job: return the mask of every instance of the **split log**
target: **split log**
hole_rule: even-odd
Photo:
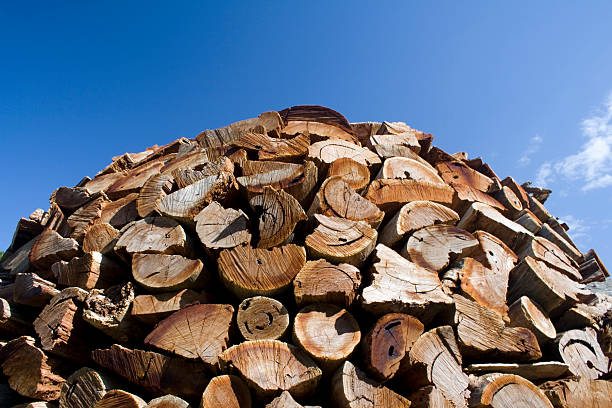
[[[213,201],[200,212],[194,219],[198,236],[205,249],[215,253],[220,250],[233,248],[240,245],[251,243],[251,234],[249,230],[249,221],[246,215],[242,210],[228,209],[223,208],[219,203]]]
[[[0,365],[5,376],[7,376],[10,387],[21,395],[29,398],[50,401],[56,400],[60,395],[61,389],[65,381],[66,371],[66,365],[59,360],[47,357],[43,351],[35,345],[35,339],[28,336],[21,336],[10,341],[0,349]]]
[[[358,139],[350,133],[338,127],[329,124],[307,121],[290,121],[282,130],[283,136],[305,135],[309,135],[309,142],[317,142],[329,139],[335,139],[344,140],[355,144],[359,143]],[[307,148],[310,143],[308,143]]]
[[[529,196],[529,205],[528,209],[543,223],[546,223],[552,216],[540,201],[536,198],[532,196]]]
[[[400,157],[411,157],[411,155],[417,155],[421,150],[421,146],[417,137],[414,129],[402,129],[390,134],[380,133],[379,134],[370,136],[367,141],[369,146],[370,146],[382,157],[391,157],[395,156]],[[378,130],[385,132],[384,128]]]
[[[128,171],[125,175],[117,180],[105,190],[105,192],[111,200],[116,200],[132,193],[138,193],[148,179],[155,174],[159,174],[164,165],[165,158],[160,158],[145,165]]]
[[[382,382],[389,380],[397,373],[402,363],[407,356],[416,340],[424,333],[424,325],[417,319],[410,315],[399,313],[389,313],[378,319],[370,331],[365,335],[362,344],[362,352],[368,373],[375,379]]]
[[[378,179],[409,179],[434,184],[446,184],[438,174],[437,170],[430,165],[414,159],[403,157],[392,157],[385,160],[381,168],[376,177]]]
[[[91,408],[111,390],[119,387],[118,382],[113,378],[99,371],[87,367],[83,367],[70,375],[66,380],[62,388],[59,398],[59,406],[62,408]]]
[[[447,267],[449,263],[467,257],[475,257],[481,254],[482,252],[479,242],[471,233],[453,226],[441,224],[442,225],[433,225],[425,227],[413,233],[400,254],[412,262],[424,268],[437,272]]]
[[[525,257],[510,274],[510,279],[508,295],[508,301],[512,302],[522,296],[527,296],[532,300],[540,305],[549,316],[555,318],[578,302],[587,300],[592,296],[591,292],[584,289],[584,285],[577,283],[556,270],[549,267],[545,264],[530,257]]]
[[[441,326],[424,333],[416,340],[408,354],[409,360],[408,372],[402,373],[403,382],[407,381],[413,387],[419,387],[433,384],[450,403],[452,407],[467,407],[467,399],[469,395],[468,386],[468,376],[462,372],[462,361],[452,328],[448,326]]]
[[[543,223],[541,229],[536,235],[543,237],[552,242],[565,252],[567,256],[573,260],[578,263],[582,262],[584,258],[582,254],[573,244],[569,242],[560,235],[554,230],[546,223]]]
[[[57,408],[57,406],[48,402],[38,401],[34,402],[26,403],[23,404],[15,405],[11,408]],[[6,402],[2,399],[0,399],[0,402]]]
[[[156,327],[144,340],[145,345],[152,346],[164,351],[175,354],[188,359],[199,359],[213,372],[218,363],[218,356],[224,351],[228,344],[229,336],[228,332],[231,324],[234,310],[232,306],[227,304],[200,304],[181,309],[159,323]]]
[[[308,155],[307,159],[313,161],[319,169],[322,174],[326,173],[330,164],[340,158],[350,158],[370,168],[380,166],[381,161],[378,155],[366,148],[362,147],[350,142],[339,139],[330,139],[314,143],[308,148]]]
[[[542,223],[531,211],[527,209],[523,209],[519,214],[517,214],[515,222],[521,225],[526,229],[532,233],[536,234],[540,231],[542,227]]]
[[[529,329],[521,327],[506,327],[502,318],[499,314],[486,308],[459,295],[453,295],[456,307],[455,320],[457,327],[457,333],[459,346],[463,357],[471,360],[528,361],[539,359],[542,355],[539,345],[535,336]]]
[[[112,185],[117,181],[125,176],[127,172],[123,171],[112,173],[99,175],[95,177],[91,180],[87,181],[82,187],[86,188],[91,194],[99,193],[105,191]]]
[[[137,207],[137,200],[139,196],[136,192],[127,196],[112,202],[106,202],[103,204],[99,218],[94,220],[95,223],[104,223],[109,224],[115,228],[120,229],[129,223],[138,219],[139,217]],[[85,231],[88,227],[85,227],[82,234],[85,235]]]
[[[71,287],[63,290],[51,299],[50,303],[44,308],[34,322],[34,328],[39,337],[43,350],[58,356],[81,363],[89,360],[89,353],[92,343],[88,337],[88,326],[82,318],[82,311],[87,292],[77,287]]]
[[[331,381],[332,387],[331,398],[335,405],[340,408],[358,408],[370,406],[380,408],[407,408],[411,405],[410,401],[402,396],[370,379],[360,370],[349,361],[345,361],[343,365],[338,368]]]
[[[154,148],[147,148],[146,151],[138,153],[126,153],[122,155],[112,157],[112,163],[98,173],[99,174],[104,174],[118,172],[131,169],[146,162],[147,160],[155,157],[155,153],[157,146],[152,147]]]
[[[289,313],[283,304],[277,300],[271,298],[260,296],[244,299],[238,307],[236,322],[239,330],[245,340],[262,340],[266,339],[273,340],[277,340],[284,336],[289,326]]]
[[[126,272],[123,267],[112,259],[98,252],[89,252],[80,257],[76,257],[68,262],[60,261],[52,265],[51,270],[55,279],[59,285],[68,286],[74,286],[89,290],[95,288],[106,288],[115,284],[126,278]]]
[[[30,257],[31,251],[40,236],[37,236],[16,250],[13,254],[5,253],[0,264],[0,270],[4,271],[11,276],[14,276],[19,273],[26,273],[32,271],[32,266],[30,262]]]
[[[358,193],[362,193],[368,185],[370,181],[370,173],[368,167],[364,164],[358,162],[350,158],[339,158],[331,163],[328,170],[327,177],[340,176],[344,182],[345,182],[354,190]]]
[[[351,134],[352,134],[352,129],[349,123],[343,115],[338,112],[326,107],[314,105],[297,105],[278,112],[284,123],[286,126],[291,121],[305,121],[323,123],[337,127]]]
[[[381,122],[354,122],[350,123],[353,133],[362,144],[365,146],[367,141],[371,136],[376,134],[382,124]]]
[[[180,156],[178,155],[164,165],[159,172],[162,174],[169,175],[180,169],[194,169],[201,168],[211,161],[212,150],[206,149],[196,148],[191,151]]]
[[[407,260],[386,246],[378,244],[374,253],[374,263],[372,268],[373,280],[371,284],[363,289],[362,298],[362,307],[368,312],[378,315],[395,312],[407,313],[416,317],[426,324],[430,322],[436,314],[452,306],[453,300],[442,291],[441,284],[438,275]]]
[[[561,357],[562,361],[568,365],[570,372],[574,375],[591,379],[596,379],[609,372],[609,360],[603,353],[597,339],[597,334],[593,328],[587,328],[583,330],[571,330],[558,334],[555,340],[555,350]]]
[[[332,217],[338,217],[356,221],[364,221],[370,224],[373,228],[377,228],[383,220],[385,213],[379,209],[376,205],[361,196],[354,190],[339,176],[334,176],[326,179],[317,193],[308,212],[309,217],[315,214],[321,214]]]
[[[534,197],[543,204],[547,199],[551,193],[551,190],[543,188],[532,186],[529,181],[522,184],[521,187],[530,195]]]
[[[177,219],[177,220],[191,223],[196,215],[207,205],[214,201],[222,203],[229,201],[238,193],[238,185],[235,178],[232,173],[222,172],[217,175],[208,176],[184,188],[178,190],[160,199],[156,208],[163,215]]]
[[[170,292],[151,295],[139,295],[134,298],[131,311],[131,315],[141,321],[148,324],[155,324],[159,321],[169,316],[173,313],[192,304],[199,303],[210,303],[215,300],[207,293],[199,293],[189,289],[185,289],[177,292]]]
[[[245,190],[248,198],[263,192],[264,187],[269,186],[276,190],[282,189],[295,198],[302,205],[307,206],[310,202],[315,187],[317,182],[318,171],[315,165],[311,162],[306,162],[302,165],[298,164],[278,162],[269,162],[247,161],[242,168],[244,176],[236,178],[242,189]]]
[[[508,187],[503,186],[501,190],[493,194],[493,196],[496,200],[500,202],[505,209],[504,213],[508,218],[513,219],[524,209],[521,202],[514,192]]]
[[[175,220],[163,217],[148,217],[125,227],[121,236],[116,243],[114,249],[116,253],[126,260],[130,260],[133,254],[138,253],[152,253],[154,254],[181,255],[189,258],[193,256],[193,250],[189,239],[182,226]]]
[[[250,408],[252,404],[250,392],[248,387],[239,377],[232,375],[223,375],[212,378],[203,393],[201,399],[200,408],[215,408],[219,407],[230,408]]]
[[[324,371],[334,370],[351,355],[361,339],[359,324],[349,312],[335,305],[319,303],[306,306],[297,313],[294,320],[292,336],[294,343],[307,352]]]
[[[60,292],[55,288],[55,284],[40,277],[33,273],[21,273],[16,275],[14,284],[13,299],[14,302],[28,306],[42,308],[49,302],[52,297]]]
[[[584,261],[579,264],[579,272],[582,278],[581,282],[586,284],[587,283],[599,281],[602,282],[611,275],[610,274],[605,266],[601,261],[599,257],[595,251],[592,249],[584,254]]]
[[[159,397],[152,400],[147,404],[145,408],[191,408],[191,406],[184,400],[175,396],[171,395],[164,395],[166,396]]]
[[[454,408],[450,401],[447,400],[442,393],[437,387],[433,386],[428,386],[420,389],[414,393],[410,394],[409,398],[412,403],[411,408]]]
[[[442,204],[451,204],[453,199],[453,189],[447,185],[425,183],[413,180],[401,179],[376,179],[371,182],[365,194],[365,198],[371,201],[387,214],[393,214],[406,204],[413,201],[430,201]]]
[[[474,375],[482,375],[486,373],[494,373],[511,374],[520,376],[530,381],[534,381],[539,382],[564,377],[570,374],[567,364],[555,361],[548,362],[540,362],[519,364],[515,363],[488,363],[472,364],[466,367],[467,372]]]
[[[528,257],[544,262],[548,266],[555,269],[571,279],[580,282],[582,279],[580,272],[575,268],[574,263],[559,247],[550,241],[542,237],[534,237],[528,245],[526,245],[519,255],[521,259]]]
[[[439,172],[443,180],[448,184],[454,183],[467,185],[485,193],[492,192],[492,188],[494,184],[492,179],[477,171],[471,168],[461,161],[446,161],[442,162],[436,163],[435,167]]]
[[[257,340],[253,341],[247,341],[231,347],[219,356],[222,369],[238,373],[259,398],[268,398],[274,396],[277,392],[286,390],[298,398],[311,394],[316,388],[321,376],[321,371],[307,355],[296,347],[276,340]]]
[[[67,236],[70,234],[71,230],[67,223],[67,215],[65,215],[57,204],[53,203],[50,207],[48,211],[44,213],[41,223],[46,229],[50,229],[56,231],[63,236]]]
[[[265,408],[304,408],[302,405],[296,402],[288,391],[282,391],[281,395],[272,400],[270,403],[265,406]]]
[[[533,235],[520,225],[507,219],[498,211],[492,207],[482,203],[474,202],[465,213],[457,225],[457,227],[470,231],[482,230],[493,234],[514,251],[518,251]]]
[[[154,292],[165,292],[183,289],[191,289],[204,287],[210,276],[199,259],[189,259],[179,255],[151,254],[143,254],[135,253],[132,259],[132,275],[137,283],[148,290]]]
[[[293,232],[297,223],[307,219],[307,217],[302,207],[296,199],[284,191],[277,191],[270,187],[264,187],[263,194],[254,197],[248,202],[254,213],[259,215],[259,237],[258,248],[269,248],[275,246],[281,245],[292,240]]]
[[[195,170],[189,167],[185,168],[177,168],[172,171],[172,176],[176,183],[179,189],[185,188],[186,187],[209,176],[216,175],[223,172],[232,173],[233,175],[235,168],[234,163],[228,157],[222,156],[215,160],[195,167]]]
[[[428,201],[413,201],[403,206],[384,227],[380,233],[378,242],[390,247],[401,241],[404,237],[419,229],[438,224],[453,225],[460,220],[457,213],[451,209],[440,204]]]
[[[207,130],[199,134],[196,139],[200,145],[206,148],[221,147],[229,145],[239,139],[245,133],[257,131],[258,133],[278,135],[283,124],[277,112],[272,111],[262,113],[257,118],[253,118],[240,121],[219,129],[211,130]]]
[[[511,177],[506,177],[501,181],[501,185],[510,189],[515,195],[521,204],[524,209],[528,209],[529,205],[529,197],[527,193],[519,183]]]
[[[85,253],[95,252],[99,252],[105,255],[107,255],[113,251],[113,248],[119,235],[119,231],[107,223],[97,223],[87,227],[84,231],[84,237],[82,246]]]
[[[93,360],[101,366],[114,372],[134,384],[141,387],[156,396],[161,396],[167,394],[173,394],[188,399],[196,399],[200,397],[209,379],[202,364],[197,362],[176,357],[168,357],[154,352],[138,350],[132,350],[116,344],[109,349],[97,349],[92,351],[91,355]]]
[[[509,308],[508,312],[509,322],[508,326],[513,327],[523,327],[529,329],[536,337],[540,346],[542,346],[555,339],[557,334],[555,327],[541,307],[532,301],[527,296],[522,296],[513,303]]]
[[[45,227],[41,223],[41,221],[38,221],[27,218],[21,218],[18,222],[9,247],[7,248],[5,252],[13,252],[29,242],[31,240],[39,235],[43,231]]]
[[[486,204],[502,212],[506,212],[506,208],[497,200],[490,195],[479,190],[469,185],[454,183],[450,184],[454,191],[452,207],[459,214],[464,214],[474,202]]]
[[[297,306],[304,306],[310,303],[329,303],[348,308],[352,305],[355,299],[361,283],[361,273],[355,266],[344,263],[337,265],[332,264],[325,260],[320,259],[315,261],[308,261],[301,269],[295,277],[293,281],[293,286],[295,301]]]
[[[147,404],[144,400],[136,395],[130,393],[125,391],[116,389],[108,392],[92,407],[95,408],[145,408]]]
[[[221,251],[218,261],[219,274],[225,286],[237,296],[242,299],[256,295],[271,296],[282,292],[289,288],[293,279],[306,262],[306,253],[303,247],[292,244],[268,249],[253,248],[245,246]]]
[[[139,193],[137,201],[137,209],[139,217],[146,217],[156,210],[159,201],[171,191],[173,179],[169,175],[165,174],[155,174],[145,182]]]
[[[15,336],[32,334],[32,322],[33,318],[29,310],[12,303],[3,298],[0,298],[0,333],[9,336]]]
[[[70,212],[80,208],[94,198],[90,192],[90,191],[82,187],[60,187],[53,192],[49,200],[52,203],[56,203],[61,208]]]
[[[80,250],[78,242],[71,238],[64,238],[55,231],[46,228],[40,235],[33,245],[29,256],[29,260],[32,265],[39,270],[43,271],[47,270],[56,262],[63,260],[69,260],[80,254]]]
[[[83,319],[92,326],[119,342],[128,343],[136,341],[141,341],[145,334],[142,328],[129,313],[129,310],[135,297],[134,288],[130,281],[124,284],[113,286],[105,290],[94,289],[90,291],[85,300],[85,304],[83,310]]]
[[[509,407],[518,408],[554,408],[549,400],[534,384],[519,376],[510,374],[488,374],[483,376],[475,378],[470,384],[471,395],[469,401],[470,407],[481,408],[489,407],[492,408],[505,408]]]
[[[305,242],[310,257],[315,258],[324,258],[334,263],[347,263],[356,266],[361,265],[373,250],[376,243],[377,236],[377,232],[366,223],[362,221],[354,221],[336,217],[328,217],[317,213],[314,217],[319,223],[314,232],[306,237]]]
[[[310,145],[311,138],[308,133],[302,132],[291,138],[286,139],[282,138],[273,138],[263,134],[250,132],[242,135],[233,145],[248,150],[255,151],[259,160],[293,161],[298,162],[302,160],[308,153],[308,148]],[[282,133],[286,133],[285,128]]]
[[[555,408],[589,407],[598,408],[612,408],[612,400],[610,397],[612,394],[612,382],[601,380],[594,380],[586,378],[570,378],[557,381],[548,382],[541,385],[540,388],[549,399]]]

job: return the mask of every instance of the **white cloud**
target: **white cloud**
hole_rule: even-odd
[[[539,151],[542,141],[543,143],[543,139],[540,135],[536,135],[530,139],[529,144],[527,148],[523,153],[521,157],[519,158],[518,163],[519,166],[525,166],[531,162],[531,156]]]
[[[601,110],[582,122],[582,133],[587,139],[578,153],[567,156],[553,166],[549,161],[541,165],[536,178],[536,184],[544,186],[558,176],[566,179],[583,183],[582,190],[585,191],[612,186],[612,92]]]
[[[575,217],[570,215],[559,217],[559,222],[567,224],[569,228],[568,233],[571,238],[577,245],[582,246],[586,245],[586,243],[590,241],[590,233],[591,227],[585,220],[581,219]]]

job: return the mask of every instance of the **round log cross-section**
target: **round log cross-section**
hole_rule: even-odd
[[[237,324],[241,334],[247,340],[261,340],[265,339],[276,340],[282,337],[285,333],[289,325],[289,314],[286,308],[278,301],[271,298],[260,296],[244,299],[238,307],[237,318]]]

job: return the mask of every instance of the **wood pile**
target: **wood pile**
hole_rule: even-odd
[[[588,291],[584,283],[604,280],[609,274],[594,250],[583,254],[572,241],[567,230],[543,205],[550,191],[499,176],[480,158],[471,159],[464,152],[450,154],[433,145],[433,136],[398,122],[349,123],[342,114],[321,106],[297,106],[200,133],[195,139],[182,138],[169,144],[118,156],[92,179],[86,177],[74,187],[59,187],[50,197],[50,208],[19,220],[11,245],[0,263],[0,406],[80,408],[141,407],[417,407],[611,407],[612,297]]]

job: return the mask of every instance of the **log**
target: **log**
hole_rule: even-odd
[[[367,166],[352,159],[344,157],[345,158],[340,158],[332,162],[329,167],[327,175],[328,178],[338,176],[354,190],[358,193],[362,193],[368,185],[370,181],[370,173]]]
[[[311,139],[306,128],[306,133],[302,132],[291,138],[274,138],[264,134],[251,132],[243,135],[232,145],[252,151],[255,151],[259,160],[272,160],[294,162],[300,162],[308,153],[308,149]],[[282,132],[286,133],[285,128]]]
[[[529,196],[529,205],[528,209],[543,223],[546,223],[552,216],[540,201],[536,198],[532,196]]]
[[[411,394],[410,394],[409,398],[412,403],[411,408],[454,408],[450,401],[447,400],[442,393],[437,387],[433,386],[426,386]]]
[[[184,400],[175,396],[171,395],[167,395],[153,399],[147,404],[145,408],[191,408],[191,406]]]
[[[523,208],[526,209],[529,207],[529,197],[527,193],[519,183],[511,177],[506,177],[501,181],[501,185],[510,189],[515,195],[520,202]]]
[[[82,318],[82,312],[85,299],[88,293],[84,290],[76,287],[70,287],[63,290],[51,299],[49,303],[34,321],[34,328],[39,338],[43,350],[55,355],[80,363],[88,361],[92,341],[87,337],[88,331],[87,325]]]
[[[579,264],[579,272],[582,278],[581,282],[586,284],[587,283],[599,281],[602,282],[606,280],[606,278],[610,276],[610,274],[605,266],[600,259],[596,252],[592,249],[584,254],[584,261]]]
[[[542,346],[555,339],[557,334],[555,327],[541,307],[532,301],[527,296],[523,296],[518,299],[510,306],[508,312],[509,322],[508,327],[523,327],[529,329],[536,337],[540,346]]]
[[[521,296],[528,296],[530,299],[539,304],[548,315],[553,318],[557,317],[578,302],[587,300],[592,296],[591,292],[584,289],[584,285],[577,283],[556,270],[549,267],[545,264],[530,257],[526,257],[514,268],[510,274],[510,278],[508,296],[508,301],[513,302]]]
[[[283,136],[304,135],[309,135],[310,141],[315,142],[330,139],[335,139],[344,140],[355,144],[359,143],[358,139],[350,133],[342,129],[332,125],[322,123],[307,121],[290,121],[282,130]],[[307,148],[310,143],[305,146]]]
[[[131,311],[131,315],[141,321],[148,324],[154,324],[172,314],[172,313],[195,303],[209,303],[214,300],[211,296],[205,293],[199,293],[189,289],[185,289],[177,292],[171,292],[149,295],[137,295],[134,299]]]
[[[104,290],[96,289],[92,289],[86,297],[83,309],[83,320],[112,338],[116,341],[126,343],[131,343],[135,341],[141,341],[145,334],[142,327],[139,324],[129,313],[130,308],[135,297],[134,288],[132,282],[127,283],[110,287]]]
[[[95,252],[99,252],[105,255],[107,255],[111,253],[119,235],[119,231],[107,223],[97,223],[87,227],[84,231],[84,236],[82,246],[83,251],[86,253]]]
[[[288,391],[297,398],[311,394],[316,389],[321,375],[321,371],[307,354],[296,347],[276,340],[257,340],[253,341],[247,341],[231,347],[221,354],[219,358],[223,370],[237,373],[249,386],[258,398],[269,398],[281,391]]]
[[[256,130],[260,133],[278,135],[283,124],[277,112],[263,112],[256,118],[248,119],[237,122],[223,128],[212,130],[207,130],[199,134],[196,139],[200,145],[206,148],[217,147],[228,145],[237,140],[246,132],[252,132]]]
[[[26,273],[32,271],[32,266],[30,262],[30,252],[40,236],[37,236],[16,250],[13,254],[5,253],[0,262],[0,270],[7,272],[10,276],[14,276],[19,273]]]
[[[472,364],[466,367],[466,371],[470,374],[477,375],[482,375],[488,373],[494,373],[511,374],[520,376],[530,381],[539,382],[564,377],[570,374],[567,364],[555,361],[548,361],[546,362],[524,363],[488,363]]]
[[[268,249],[253,248],[245,246],[221,251],[218,261],[219,274],[225,286],[237,296],[242,299],[258,295],[269,296],[281,293],[290,287],[292,281],[306,261],[306,253],[303,247],[291,244],[285,246]]]
[[[289,392],[283,391],[281,395],[272,400],[269,404],[266,405],[265,408],[304,408],[303,406],[295,401]]]
[[[202,288],[210,278],[210,274],[204,269],[202,261],[198,259],[189,259],[179,255],[151,254],[147,253],[143,254],[135,253],[132,259],[132,274],[134,279],[139,285],[152,292],[165,292],[183,289],[187,289]]]
[[[518,214],[523,210],[523,206],[521,202],[514,192],[508,187],[504,186],[501,190],[493,194],[493,196],[506,210],[502,212],[510,219],[515,219]]]
[[[65,236],[70,234],[70,228],[67,224],[66,216],[57,204],[53,203],[47,212],[45,212],[41,220],[41,225],[46,229],[50,229],[58,232],[60,235]]]
[[[529,361],[539,359],[542,355],[539,345],[535,336],[529,329],[521,327],[506,327],[502,318],[499,314],[486,308],[459,295],[453,295],[456,307],[455,320],[457,327],[457,338],[462,356],[467,359],[474,361],[482,360],[513,361]]]
[[[61,389],[59,397],[59,406],[62,408],[89,408],[94,406],[100,400],[111,390],[119,387],[117,380],[99,371],[87,367],[83,367],[73,373],[69,376]]]
[[[459,221],[459,217],[457,213],[451,209],[443,205],[428,201],[413,201],[403,206],[389,221],[380,232],[378,242],[390,247],[401,241],[406,236],[419,229],[437,224],[452,225]]]
[[[497,209],[502,212],[506,212],[506,208],[497,200],[490,195],[479,190],[469,185],[465,184],[452,183],[450,184],[454,191],[452,207],[458,213],[462,215],[468,210],[472,203],[476,202],[485,204]]]
[[[414,159],[403,157],[392,157],[386,159],[376,177],[378,179],[407,179],[434,184],[446,184],[438,174],[437,170],[430,165]]]
[[[82,243],[85,233],[85,229],[101,217],[102,209],[109,201],[105,195],[102,196],[90,202],[78,209],[71,215],[67,218],[66,222],[70,231],[70,237],[76,240],[77,242]]]
[[[13,299],[14,303],[22,304],[28,306],[40,308],[44,307],[50,300],[54,296],[60,292],[55,288],[55,284],[40,277],[34,273],[21,273],[16,275],[14,284]]]
[[[558,334],[555,340],[555,351],[567,365],[572,374],[583,378],[596,379],[609,372],[609,360],[603,353],[600,345],[597,340],[597,334],[593,328],[587,328],[583,330],[571,330]]]
[[[425,324],[429,323],[438,313],[452,306],[453,300],[442,291],[440,280],[436,274],[407,260],[386,246],[378,244],[374,253],[374,263],[371,271],[373,278],[373,282],[362,290],[362,307],[367,311],[373,314],[378,315],[395,312],[407,313],[416,317]]]
[[[575,264],[559,247],[550,241],[542,237],[535,237],[524,248],[518,256],[522,259],[529,257],[543,262],[548,266],[555,269],[571,279],[580,282],[582,277]]]
[[[120,238],[116,242],[114,249],[116,253],[126,260],[130,260],[133,254],[138,253],[152,253],[154,254],[181,255],[189,258],[193,256],[193,251],[190,240],[182,227],[175,220],[163,217],[148,217],[125,227]]]
[[[439,184],[433,184],[405,179],[376,179],[371,182],[365,194],[365,198],[371,201],[387,214],[393,214],[406,204],[413,201],[430,201],[442,204],[451,205],[454,191],[451,187]]]
[[[401,255],[412,262],[424,268],[437,272],[445,268],[452,262],[467,257],[474,257],[480,255],[482,252],[479,241],[469,232],[453,226],[441,224],[442,225],[433,225],[425,227],[413,233],[402,250]]]
[[[448,184],[454,183],[468,185],[482,192],[492,192],[494,183],[492,179],[477,171],[471,168],[461,161],[445,161],[434,164],[440,174],[441,178]]]
[[[515,222],[519,224],[532,233],[536,234],[540,231],[542,227],[542,223],[531,211],[527,209],[523,209],[517,216]]]
[[[172,190],[173,178],[166,174],[155,174],[148,179],[140,189],[136,205],[137,205],[137,211],[139,216],[144,218],[148,216],[157,209],[157,206],[160,200],[168,194]]]
[[[137,200],[139,196],[136,192],[127,196],[112,202],[107,202],[103,204],[99,218],[95,219],[93,223],[104,223],[109,224],[115,228],[120,229],[129,223],[134,221],[140,218],[138,214],[137,204]],[[83,231],[83,236],[85,233],[86,227]]]
[[[66,376],[66,365],[58,359],[47,357],[43,351],[35,345],[35,339],[28,336],[21,336],[10,341],[0,349],[0,364],[4,375],[8,377],[9,386],[21,395],[29,398],[47,401],[52,401],[58,398]]]
[[[406,372],[402,374],[403,382],[407,381],[413,387],[419,387],[433,384],[450,403],[452,407],[467,407],[468,389],[468,376],[462,372],[462,361],[452,328],[448,326],[441,326],[426,332],[417,339],[408,353],[409,365]]]
[[[249,220],[246,214],[242,210],[228,209],[223,208],[219,203],[213,201],[200,212],[194,219],[196,223],[196,231],[199,238],[205,249],[209,250],[209,255],[217,252],[223,249],[230,249],[240,245],[251,243],[251,234],[249,228]]]
[[[489,407],[492,408],[504,408],[508,407],[521,408],[552,408],[553,406],[548,399],[534,384],[519,376],[510,374],[487,374],[472,380],[470,386],[471,395],[469,401],[470,407],[481,408]]]
[[[582,262],[584,258],[581,252],[572,244],[565,239],[554,230],[546,223],[543,223],[541,229],[536,235],[543,237],[552,242],[565,252],[565,254],[573,260],[578,263]]]
[[[370,168],[380,166],[381,161],[378,155],[366,148],[361,147],[353,143],[339,139],[330,139],[314,143],[308,148],[308,155],[307,160],[313,161],[323,175],[326,173],[330,164],[340,158],[350,158]]]
[[[377,228],[383,220],[385,214],[374,204],[361,196],[354,190],[339,176],[334,176],[326,179],[317,193],[308,211],[308,216],[311,217],[315,214],[322,214],[331,217],[338,217],[356,221],[364,221],[371,225],[373,228]]]
[[[112,390],[106,393],[92,408],[145,408],[147,404],[144,400],[136,395],[130,393],[122,390]]]
[[[315,105],[297,105],[278,112],[285,125],[288,125],[290,121],[305,121],[323,123],[337,127],[351,134],[353,133],[350,124],[343,115],[329,108]]]
[[[35,401],[37,402],[33,402],[15,405],[11,408],[57,408],[57,406],[48,402],[40,401]],[[4,400],[0,399],[0,402],[4,402]]]
[[[493,234],[514,251],[520,250],[524,243],[528,241],[532,234],[520,225],[507,219],[498,211],[492,207],[482,203],[474,202],[465,213],[457,225],[457,227],[470,231],[482,230]]]
[[[114,372],[134,384],[141,387],[156,396],[171,394],[188,399],[196,399],[200,397],[209,379],[202,363],[175,357],[168,357],[151,351],[133,350],[115,344],[109,349],[96,349],[91,352],[92,359],[101,366]]]
[[[294,197],[283,191],[277,191],[270,187],[264,187],[263,193],[250,199],[249,204],[254,213],[258,215],[259,223],[258,222],[259,237],[258,248],[269,248],[280,245],[291,241],[296,224],[308,218],[300,204]]]
[[[80,257],[76,257],[68,262],[60,261],[52,265],[51,271],[58,284],[64,286],[74,286],[89,290],[95,288],[107,288],[126,278],[126,273],[125,269],[111,258],[104,255],[98,252],[89,252]]]
[[[332,264],[323,259],[313,261],[308,261],[301,269],[293,280],[293,288],[296,305],[300,307],[310,303],[329,303],[348,308],[352,305],[356,298],[358,290],[361,284],[361,273],[355,266],[344,263],[337,265]]]
[[[185,168],[177,168],[172,171],[172,177],[176,183],[179,189],[185,188],[186,187],[209,176],[217,175],[222,172],[234,173],[235,167],[233,162],[228,157],[222,156],[215,160],[195,167],[195,170],[189,167]]]
[[[362,144],[365,146],[367,141],[373,134],[374,136],[382,124],[381,122],[354,122],[350,123],[353,133]]]
[[[212,157],[212,150],[208,149],[204,149],[196,147],[196,148],[180,156],[177,156],[168,161],[160,171],[161,174],[170,175],[180,169],[193,169],[200,168],[209,163]]]
[[[105,191],[112,185],[117,181],[125,176],[127,172],[125,171],[111,173],[98,175],[92,179],[86,182],[82,187],[86,188],[91,194],[99,193]]]
[[[18,222],[9,247],[7,248],[5,252],[13,252],[29,242],[31,240],[36,237],[44,230],[44,226],[42,225],[40,220],[36,220],[21,218]]]
[[[158,160],[150,162],[143,166],[130,170],[106,189],[105,192],[111,200],[116,200],[132,193],[138,193],[148,179],[152,176],[160,173],[160,171],[164,166],[163,158],[158,159]]]
[[[0,298],[0,333],[10,336],[25,335],[32,334],[32,322],[33,318],[29,310],[10,302],[4,298]]]
[[[248,387],[239,377],[232,375],[223,375],[212,378],[204,391],[201,399],[200,408],[215,408],[219,407],[230,408],[250,408],[252,404],[250,392]]]
[[[367,141],[370,146],[382,157],[388,158],[394,156],[407,157],[411,157],[411,155],[417,155],[421,151],[421,147],[415,133],[414,129],[407,129],[409,128],[398,130],[389,134],[381,133],[370,136]],[[379,129],[379,131],[385,131]]]
[[[46,228],[39,236],[32,247],[29,256],[29,262],[37,269],[43,271],[48,270],[52,264],[61,260],[69,260],[80,254],[80,250],[78,242],[71,238],[63,238],[55,231]]]
[[[407,408],[411,405],[410,401],[402,396],[370,379],[360,370],[349,361],[345,361],[338,369],[331,380],[331,384],[332,388],[331,397],[336,407],[343,408],[358,408],[370,406],[380,408]]]
[[[52,193],[49,200],[52,203],[56,203],[61,208],[70,212],[80,208],[94,198],[88,189],[81,187],[75,187],[73,188],[64,186],[57,189]]]
[[[144,344],[189,359],[199,359],[213,372],[218,363],[218,356],[226,349],[229,339],[229,331],[234,310],[232,306],[227,304],[201,304],[189,306],[174,313],[159,323],[156,327],[144,340]]]
[[[243,191],[245,190],[248,198],[263,192],[264,187],[269,186],[276,190],[282,189],[295,198],[302,205],[307,207],[310,202],[315,187],[316,187],[318,172],[316,166],[311,162],[306,162],[302,165],[298,164],[278,162],[265,162],[247,161],[243,167],[243,176],[236,178]]]
[[[305,243],[310,258],[324,258],[333,263],[347,263],[356,266],[361,265],[373,250],[376,243],[377,236],[377,232],[366,223],[362,221],[354,221],[336,217],[328,217],[317,213],[314,217],[319,224],[313,232],[305,238]]]
[[[217,175],[208,176],[188,186],[178,190],[161,198],[157,204],[156,208],[161,214],[184,222],[191,223],[196,215],[206,206],[213,201],[222,203],[229,202],[238,193],[238,185],[235,178],[232,173],[226,172],[222,172]]]
[[[361,333],[359,325],[355,319],[347,310],[331,304],[318,303],[309,305],[299,310],[294,319],[292,336],[293,342],[307,352],[323,370],[331,373],[352,354],[361,339]]]
[[[361,347],[364,358],[364,362],[367,372],[377,381],[384,382],[394,377],[400,368],[401,363],[407,364],[406,358],[416,340],[424,333],[424,325],[416,318],[407,314],[399,313],[389,313],[379,318],[369,332],[364,336]]]
[[[287,331],[289,324],[289,313],[283,304],[277,300],[271,298],[260,296],[256,296],[242,301],[238,307],[236,322],[239,330],[242,336],[245,340],[262,340],[266,339],[273,340],[277,340],[284,336]]]
[[[598,408],[612,408],[612,399],[609,398],[612,393],[612,382],[601,380],[594,380],[586,378],[569,378],[557,381],[553,381],[542,384],[540,388],[549,399],[555,408],[589,407]]]

